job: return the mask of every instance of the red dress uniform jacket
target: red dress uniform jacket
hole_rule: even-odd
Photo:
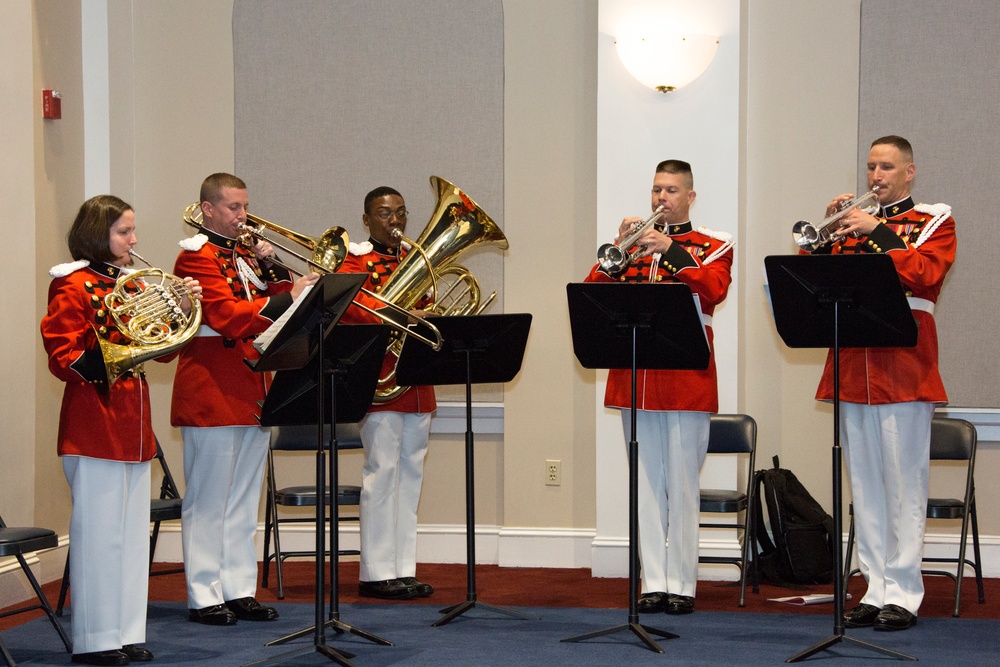
[[[712,317],[716,306],[726,298],[731,281],[731,267],[733,259],[732,242],[730,235],[701,228],[694,230],[689,222],[670,226],[668,233],[674,243],[653,268],[652,263],[656,256],[643,258],[632,264],[620,275],[610,276],[595,265],[585,281],[654,282],[683,282],[699,297],[703,316]],[[637,409],[651,411],[677,411],[718,412],[717,378],[714,351],[714,333],[709,324],[706,331],[711,352],[709,366],[704,370],[637,370]],[[605,399],[605,407],[631,408],[631,369],[610,369],[608,377]]]
[[[843,348],[840,353],[840,381],[841,401],[873,405],[915,401],[946,404],[947,396],[938,370],[938,342],[935,322],[932,312],[946,274],[954,261],[957,245],[954,220],[947,205],[914,205],[913,200],[908,198],[881,212],[885,217],[871,234],[857,239],[848,238],[816,252],[849,253],[886,253],[892,259],[913,311],[918,327],[917,346],[909,348]],[[831,351],[815,398],[833,401],[833,357]]]
[[[389,248],[371,239],[366,244],[351,244],[350,251],[339,272],[346,273],[366,273],[368,277],[363,287],[368,290],[377,293],[381,290],[386,280],[396,268],[404,255],[405,251]],[[390,403],[373,404],[368,412],[387,411],[409,413],[429,413],[436,409],[436,396],[432,385],[412,387]],[[350,306],[340,320],[343,323],[381,323],[378,318],[355,306]],[[374,310],[385,308],[384,304],[360,292],[354,299]],[[394,368],[396,360],[395,354],[387,352],[382,369],[382,378]]]
[[[151,420],[149,393],[144,376],[134,377],[130,372],[122,376],[109,388],[105,369],[97,337],[116,344],[128,344],[129,340],[118,331],[104,304],[104,297],[112,291],[121,272],[118,267],[102,263],[91,266],[84,260],[54,267],[50,272],[54,277],[49,287],[47,312],[41,322],[41,333],[50,371],[66,384],[61,405],[58,438],[58,454],[128,462],[150,461],[155,455],[156,449]]]
[[[268,373],[255,373],[243,361],[260,357],[252,344],[254,338],[268,328],[292,302],[290,291],[293,283],[287,271],[275,266],[261,273],[252,252],[234,240],[206,230],[180,243],[183,249],[175,262],[175,275],[198,279],[202,288],[202,326],[197,337],[181,350],[173,386],[171,421],[172,426],[212,427],[256,425],[260,409],[257,402],[264,399],[269,381]],[[240,266],[254,274],[248,277],[241,276]]]

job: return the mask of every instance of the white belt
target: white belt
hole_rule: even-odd
[[[704,327],[708,327],[712,326],[713,317],[702,312],[701,317]]]
[[[910,296],[912,297],[907,297],[908,304],[911,310],[919,310],[933,315],[935,303],[926,299]]]
[[[220,334],[213,329],[205,324],[199,326],[195,337],[220,336]]]

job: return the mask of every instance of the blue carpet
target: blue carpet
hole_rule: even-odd
[[[681,635],[675,639],[657,639],[665,654],[652,652],[629,630],[573,644],[560,640],[627,623],[626,609],[518,608],[540,616],[542,620],[522,620],[475,607],[442,627],[430,627],[440,616],[436,605],[347,604],[341,607],[341,620],[392,642],[394,646],[380,646],[350,634],[327,633],[328,646],[356,654],[352,661],[359,667],[474,665],[478,667],[520,665],[746,665],[777,664],[833,635],[833,615],[765,614],[741,612],[697,612],[689,616],[642,615],[642,624]],[[258,624],[243,622],[231,627],[209,627],[187,622],[183,603],[154,602],[150,604],[146,646],[156,654],[154,665],[236,666],[303,649],[307,651],[280,664],[294,665],[333,665],[328,658],[312,651],[313,634],[278,647],[265,647],[264,643],[312,625],[313,605],[276,604],[282,616],[275,622]],[[849,637],[914,656],[924,665],[965,667],[996,664],[1000,653],[1000,621],[930,617],[904,633],[877,633],[869,629],[847,631]],[[44,617],[3,632],[3,638],[19,665],[69,665],[71,659]],[[894,663],[892,657],[840,641],[831,648],[816,654],[805,662],[842,666]],[[63,620],[68,630],[71,608]]]

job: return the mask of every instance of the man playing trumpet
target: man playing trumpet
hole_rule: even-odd
[[[859,605],[844,615],[846,627],[873,627],[877,630],[904,630],[915,624],[924,591],[920,567],[926,518],[931,422],[936,405],[945,405],[947,398],[937,365],[937,335],[933,312],[944,279],[956,256],[955,223],[946,204],[915,204],[909,193],[915,175],[912,148],[907,139],[891,135],[874,140],[867,161],[867,186],[877,192],[879,207],[873,214],[855,207],[841,219],[836,242],[816,249],[813,253],[885,253],[892,259],[918,326],[918,345],[908,348],[844,348],[840,353],[841,434],[851,480],[860,569],[869,586]],[[816,396],[817,400],[833,401],[833,355],[831,350]],[[842,194],[828,203],[827,215],[836,212],[853,194]]]
[[[730,235],[692,226],[688,212],[696,197],[690,163],[668,159],[657,166],[652,189],[651,207],[662,214],[657,223],[635,239],[630,263],[623,269],[609,273],[598,264],[585,280],[659,283],[682,282],[698,296],[712,357],[706,370],[639,370],[637,375],[636,414],[638,450],[638,514],[642,591],[638,604],[639,612],[692,613],[697,580],[700,500],[699,474],[707,452],[710,414],[718,411],[717,381],[711,320],[715,308],[725,299],[731,282],[732,242]],[[627,444],[630,428],[631,370],[611,369],[608,376],[605,406],[620,409]],[[624,218],[619,229],[619,239],[625,239],[641,218]]]

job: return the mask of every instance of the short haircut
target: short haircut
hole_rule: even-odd
[[[113,224],[127,211],[133,210],[131,205],[112,195],[99,195],[89,199],[82,204],[67,236],[68,246],[73,260],[87,260],[91,262],[110,262],[116,259],[110,249],[110,230]]]
[[[681,160],[672,159],[666,160],[659,163],[656,168],[656,173],[661,173],[680,174],[685,176],[685,184],[688,189],[693,189],[693,176],[690,163]]]
[[[393,195],[401,197],[403,196],[394,188],[387,186],[379,186],[368,193],[365,198],[364,203],[364,214],[370,214],[370,208],[374,200],[385,196],[389,196]]]
[[[208,202],[214,204],[218,202],[222,196],[222,191],[224,188],[247,189],[246,183],[238,177],[228,173],[220,172],[209,176],[202,182],[200,193],[200,202]]]
[[[873,147],[877,145],[891,145],[897,148],[908,162],[913,162],[913,151],[910,142],[906,139],[897,135],[887,135],[874,140],[871,145]]]

